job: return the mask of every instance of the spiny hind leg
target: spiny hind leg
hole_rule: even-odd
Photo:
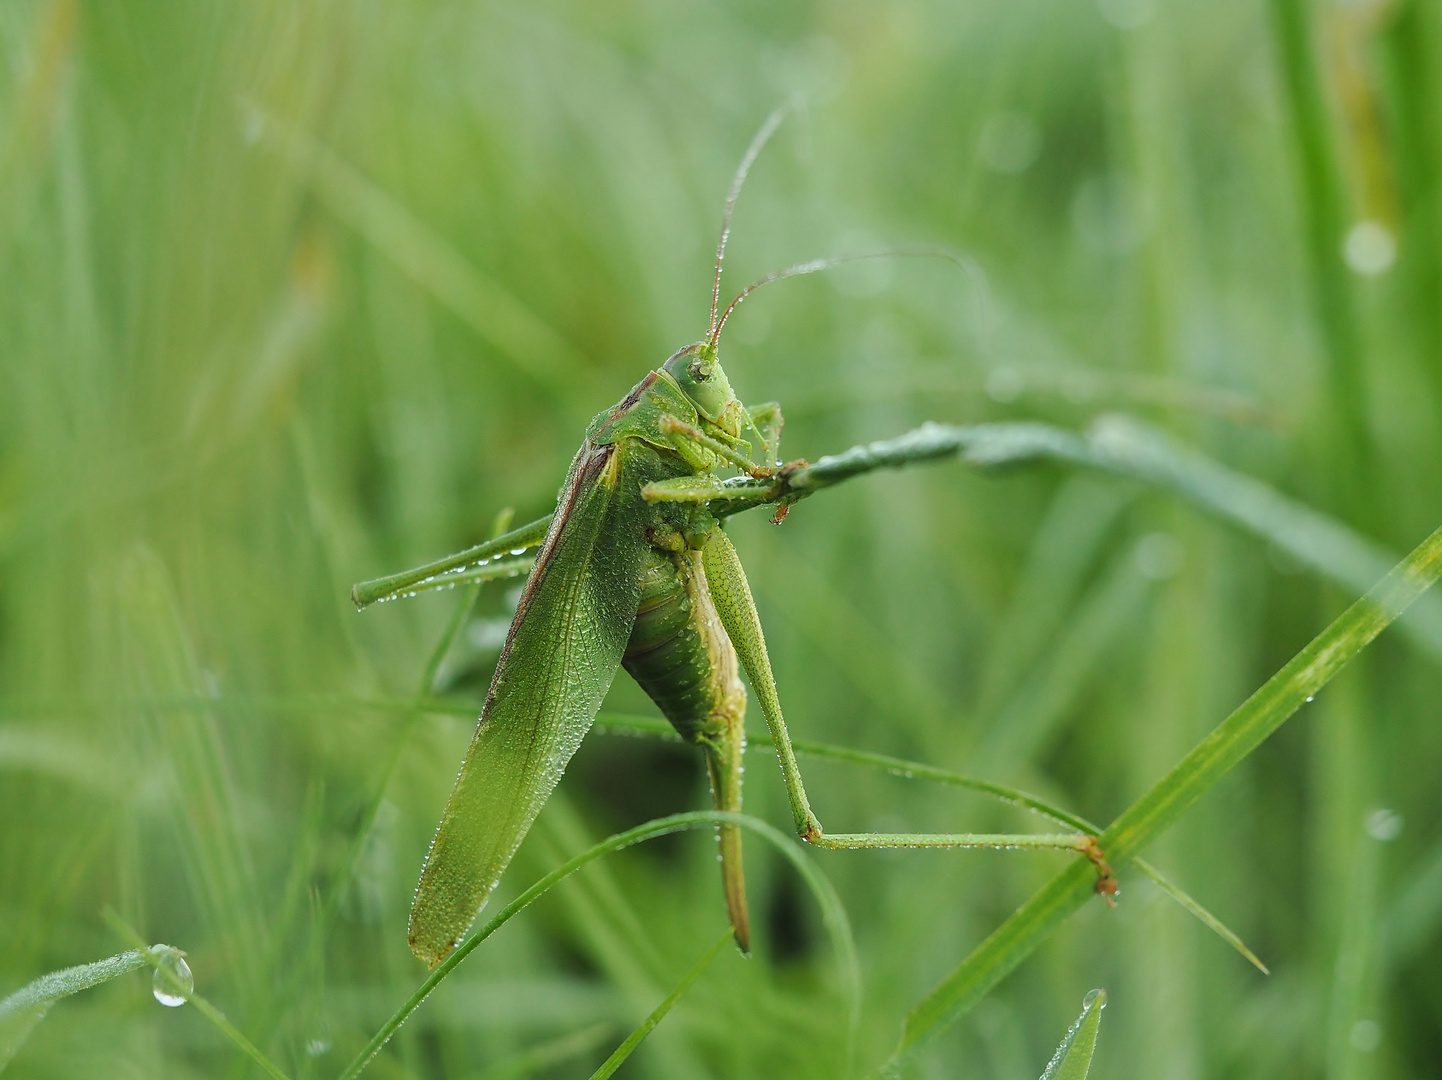
[[[1075,833],[1056,834],[888,833],[827,834],[812,811],[784,721],[761,625],[743,568],[728,537],[718,528],[712,533],[703,551],[703,563],[713,602],[762,707],[782,771],[798,836],[815,846],[834,849],[858,849],[904,847],[927,848],[1020,848],[1073,850],[1087,856],[1098,869],[1098,891],[1109,900],[1116,892],[1115,881],[1094,836]]]

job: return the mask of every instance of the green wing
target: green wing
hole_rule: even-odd
[[[573,462],[551,526],[523,592],[475,734],[426,861],[412,907],[408,940],[414,953],[433,967],[454,947],[481,909],[592,723],[618,667],[636,615],[640,564],[645,545],[639,490],[647,470],[628,440],[599,448],[586,441]]]

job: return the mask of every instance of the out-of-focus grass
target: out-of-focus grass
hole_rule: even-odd
[[[949,243],[978,259],[994,300],[986,326],[964,275],[919,261],[858,266],[757,294],[728,326],[724,362],[742,398],[785,405],[787,455],[812,457],[933,421],[1040,419],[1075,429],[1122,407],[1391,550],[1405,551],[1442,520],[1442,282],[1437,12],[1416,0],[1389,7],[1056,1],[806,7],[292,3],[149,5],[17,0],[0,7],[0,924],[0,994],[120,948],[99,915],[108,903],[145,936],[185,948],[200,991],[291,1077],[334,1076],[423,977],[403,934],[411,887],[473,723],[465,711],[416,713],[410,703],[456,598],[437,595],[354,615],[348,585],[483,540],[502,506],[529,520],[547,511],[585,421],[704,327],[714,233],[733,164],[767,110],[797,91],[808,105],[759,161],[737,213],[728,284],[815,254],[908,242]],[[1281,550],[1163,489],[1056,465],[989,479],[945,466],[860,479],[799,506],[780,530],[743,517],[732,531],[753,582],[794,735],[989,775],[1108,822],[1354,597]],[[1264,979],[1133,874],[1115,913],[1092,904],[916,1064],[920,1075],[1035,1076],[1088,986],[1107,985],[1111,1005],[1098,1076],[1415,1076],[1442,1069],[1442,1015],[1435,655],[1390,635],[1147,854],[1261,953],[1275,974]],[[581,1075],[645,1017],[714,937],[723,915],[710,841],[698,832],[594,863],[486,941],[371,1066],[376,1076]],[[785,862],[748,845],[758,956],[718,958],[624,1068],[646,1076],[834,1076],[848,1018],[816,907]],[[1050,854],[885,852],[815,856],[849,909],[865,980],[856,1060],[874,1064],[893,1047],[903,1014],[1062,863]],[[160,1010],[137,975],[58,1003],[10,1064],[10,1076],[241,1075],[253,1066],[190,1009]],[[499,903],[609,832],[704,803],[704,776],[688,748],[597,734],[588,740],[507,877]],[[1020,829],[1028,820],[969,795],[814,760],[805,769],[817,812],[836,829]],[[490,586],[441,673],[450,700],[479,700],[506,615],[505,586]],[[780,780],[758,755],[747,810],[785,825]],[[648,708],[622,676],[610,698],[617,712]]]

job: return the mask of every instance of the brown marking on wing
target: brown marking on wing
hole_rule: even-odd
[[[497,684],[505,667],[517,629],[522,623],[532,600],[549,570],[562,534],[579,498],[607,468],[616,452],[614,443],[593,448],[588,442],[583,444],[577,455],[579,462],[568,474],[566,485],[560,495],[551,525],[537,555],[533,569],[524,586],[497,665],[482,714],[483,719],[488,715]]]

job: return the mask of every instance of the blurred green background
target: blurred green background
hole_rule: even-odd
[[[9,0],[0,14],[0,991],[124,947],[99,917],[109,904],[144,935],[186,949],[200,989],[294,1077],[333,1076],[424,975],[404,942],[411,888],[471,730],[515,593],[491,586],[442,671],[447,710],[412,710],[423,667],[457,603],[446,593],[355,614],[348,585],[482,540],[504,506],[524,522],[547,512],[587,420],[705,328],[713,247],[731,171],[762,118],[794,94],[804,103],[761,158],[738,207],[725,290],[804,257],[894,243],[947,243],[975,257],[988,287],[928,259],[866,264],[762,291],[729,324],[722,357],[742,399],[784,403],[787,456],[817,456],[933,421],[1037,419],[1070,428],[1125,410],[1402,552],[1442,521],[1442,6],[1433,0],[1247,4],[1143,0],[914,0],[877,4],[361,2]],[[756,593],[793,736],[904,756],[1028,787],[1102,822],[1115,815],[1353,598],[1272,546],[1153,487],[1054,466],[990,477],[949,464],[866,477],[804,503],[779,530],[757,513],[732,529]],[[1133,873],[1114,912],[1094,902],[916,1064],[924,1077],[1036,1077],[1091,986],[1111,995],[1096,1068],[1103,1077],[1412,1077],[1442,1072],[1442,807],[1439,655],[1389,634],[1148,854],[1270,962],[1264,978]],[[711,840],[693,833],[610,857],[559,888],[484,945],[413,1019],[367,1075],[416,1078],[584,1075],[662,997],[725,924]],[[846,1019],[829,944],[809,895],[772,851],[747,843],[758,946],[750,962],[725,952],[625,1068],[634,1077],[839,1077]],[[810,854],[835,883],[854,923],[866,985],[856,1054],[867,1067],[891,1050],[904,1012],[1060,865],[1061,854],[886,852]],[[259,1075],[192,1009],[161,1009],[138,974],[58,1004],[9,1067],[15,1077]],[[686,746],[592,734],[501,885],[504,899],[609,831],[707,802],[699,757]],[[980,799],[852,767],[802,762],[815,807],[831,829],[1037,829],[1038,822]],[[786,800],[770,757],[754,755],[747,809],[786,827]],[[608,707],[651,712],[623,674]]]

